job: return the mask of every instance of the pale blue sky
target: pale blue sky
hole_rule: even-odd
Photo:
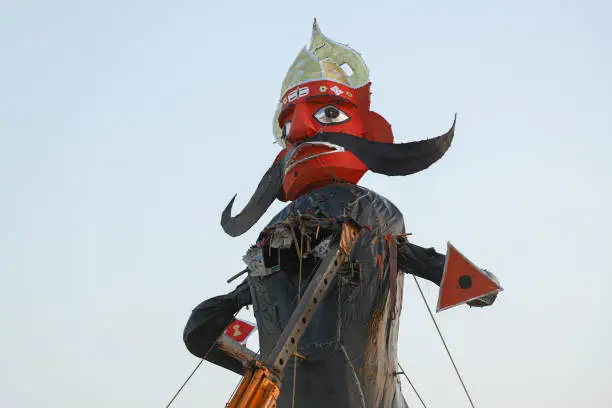
[[[361,183],[391,199],[403,212],[414,242],[444,251],[448,239],[475,262],[497,273],[506,290],[493,307],[481,310],[459,307],[437,316],[478,408],[612,406],[612,325],[610,291],[612,284],[612,137],[609,124],[612,111],[612,3],[605,1],[424,2],[404,1],[303,2],[121,1],[3,1],[0,11],[0,407],[163,407],[198,360],[182,346],[182,329],[192,307],[204,299],[233,289],[224,281],[243,267],[241,257],[262,226],[282,206],[278,202],[254,229],[236,240],[224,235],[219,225],[220,211],[237,191],[237,209],[246,201],[279,150],[272,142],[271,121],[282,79],[298,51],[309,41],[312,18],[317,16],[324,33],[361,51],[373,75],[373,107],[391,122],[398,142],[435,136],[445,131],[458,111],[457,136],[446,157],[424,173],[400,179],[368,174]],[[400,337],[400,360],[430,407],[469,407],[412,281],[407,279]],[[223,407],[240,377],[205,363],[175,403],[176,407]],[[437,287],[424,282],[430,304],[436,304]],[[405,384],[405,397],[417,407],[416,399]]]

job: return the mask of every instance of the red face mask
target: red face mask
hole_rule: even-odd
[[[296,98],[284,106],[278,118],[286,148],[278,155],[277,160],[285,157],[282,199],[291,201],[314,188],[338,182],[357,183],[368,169],[356,156],[338,146],[322,143],[308,142],[315,134],[327,132],[342,133],[380,142],[393,143],[393,137],[390,126],[381,116],[369,110],[369,84],[357,90],[327,81],[317,81],[307,84],[306,92],[303,84],[300,89],[306,95]],[[297,94],[294,88],[288,91],[286,95]],[[329,88],[336,90],[330,92]]]

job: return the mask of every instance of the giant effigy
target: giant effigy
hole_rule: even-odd
[[[407,406],[399,387],[397,352],[404,274],[410,274],[431,281],[442,288],[438,310],[466,303],[471,306],[487,306],[492,304],[501,288],[494,275],[473,265],[450,244],[446,256],[432,249],[410,243],[401,211],[388,199],[357,184],[367,171],[389,176],[405,176],[425,170],[444,156],[454,139],[455,121],[447,132],[438,137],[405,143],[395,143],[391,126],[383,117],[370,109],[371,86],[368,68],[358,51],[325,37],[315,20],[310,44],[299,52],[282,83],[279,102],[273,120],[273,132],[281,151],[262,178],[249,202],[237,215],[232,215],[233,198],[222,213],[221,226],[232,237],[245,233],[263,216],[274,200],[286,201],[288,205],[271,219],[244,256],[246,277],[232,292],[203,301],[193,310],[184,331],[184,342],[190,353],[245,377],[228,407],[305,407],[394,408]],[[240,309],[252,304],[258,327],[260,350],[257,354],[223,335],[224,331]]]

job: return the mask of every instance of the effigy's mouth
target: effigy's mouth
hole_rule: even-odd
[[[284,168],[284,174],[286,174],[299,164],[307,161],[316,158],[326,155],[345,152],[346,150],[341,146],[327,142],[304,142],[294,147],[287,156]]]

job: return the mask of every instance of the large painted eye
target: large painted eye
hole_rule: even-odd
[[[284,142],[286,142],[291,129],[291,121],[288,121],[283,127],[282,129],[281,138]]]
[[[332,105],[328,105],[321,108],[314,114],[314,118],[321,124],[339,124],[347,121],[351,118],[341,110],[336,107]]]

